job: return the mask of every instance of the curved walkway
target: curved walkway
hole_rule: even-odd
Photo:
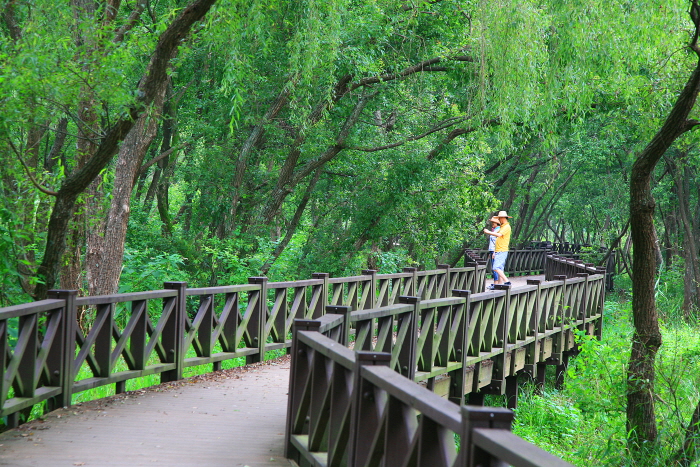
[[[50,412],[45,417],[0,434],[0,466],[24,467],[28,466],[55,467],[90,466],[164,466],[211,467],[232,466],[266,467],[293,466],[291,462],[283,457],[283,447],[290,362],[286,358],[240,369],[228,370],[86,403]]]
[[[289,359],[283,359],[223,371],[77,405],[70,408],[53,411],[41,420],[36,420],[0,435],[0,466],[27,467],[115,466],[260,467],[293,466],[292,462],[283,457],[285,423],[289,374]],[[528,279],[544,280],[544,276],[515,276],[510,278],[514,288],[525,285]]]

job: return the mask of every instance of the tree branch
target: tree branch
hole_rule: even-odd
[[[626,233],[628,229],[630,224],[629,217],[625,225],[625,226],[620,234],[612,243],[605,256],[601,261],[599,265],[602,266],[607,264],[608,259],[614,250],[619,244],[622,238]]]
[[[483,122],[482,126],[478,127],[464,128],[458,128],[449,133],[437,147],[433,148],[427,156],[427,160],[431,160],[435,158],[441,152],[443,148],[447,145],[453,140],[459,136],[470,133],[476,131],[484,126],[494,126],[500,124],[499,120],[494,119]]]
[[[138,173],[137,177],[143,175],[148,168],[159,161],[168,156],[174,151],[182,149],[191,145],[191,143],[187,142],[175,147],[172,147],[145,163],[142,166]]]
[[[10,139],[7,139],[8,142],[11,148],[18,158],[24,168],[27,175],[36,188],[40,190],[42,193],[53,196],[57,196],[58,193],[43,187],[34,177],[31,172],[30,169],[23,159],[20,153],[16,147]]]
[[[454,118],[446,120],[429,130],[421,134],[411,136],[401,141],[377,147],[349,147],[346,149],[366,152],[376,152],[401,146],[409,142],[419,140],[441,130],[445,129],[467,120],[467,117],[461,117],[459,118]]]
[[[123,41],[125,34],[132,29],[137,23],[141,15],[146,7],[146,0],[138,0],[134,9],[127,20],[116,32],[114,37],[112,41],[116,43]]]
[[[377,95],[378,91],[362,96],[355,105],[352,111],[345,121],[335,140],[334,144],[330,145],[321,155],[295,170],[293,166],[286,160],[277,183],[270,196],[267,204],[263,210],[261,216],[263,223],[269,223],[276,214],[279,208],[288,194],[306,177],[311,173],[325,164],[346,148],[345,143],[351,129],[355,125],[359,118],[368,101]],[[298,157],[297,151],[294,151],[294,158]],[[289,170],[284,169],[289,166]]]

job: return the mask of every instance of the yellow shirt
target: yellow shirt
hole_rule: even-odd
[[[509,244],[511,233],[511,227],[509,223],[506,223],[501,225],[499,233],[503,236],[497,237],[496,241],[495,252],[505,252],[509,251]]]

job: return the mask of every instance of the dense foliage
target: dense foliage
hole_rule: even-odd
[[[60,286],[104,293],[117,290],[118,277],[105,285],[93,278],[108,264],[120,271],[124,250],[111,251],[112,243],[125,243],[132,256],[160,263],[167,257],[182,276],[195,285],[226,283],[263,272],[273,277],[303,277],[320,270],[338,274],[368,267],[389,271],[403,265],[453,262],[462,245],[483,246],[480,226],[490,210],[505,209],[514,214],[515,244],[543,238],[610,246],[625,227],[626,178],[634,155],[667,107],[691,58],[679,50],[688,34],[683,2],[545,2],[418,2],[326,0],[236,2],[217,1],[170,62],[168,76],[133,142],[128,141],[78,200],[58,275]],[[137,86],[160,34],[169,27],[182,2],[84,4],[75,0],[70,8],[54,8],[53,2],[7,2],[2,29],[2,73],[3,191],[3,301],[9,304],[35,294],[34,285],[47,279],[36,269],[43,259],[54,193],[82,165],[125,110],[133,106]],[[693,171],[693,143],[686,143],[683,170]],[[670,245],[683,232],[669,228]],[[665,211],[673,215],[673,197]],[[124,274],[121,282],[138,281]]]
[[[0,0],[0,307],[46,296],[48,288],[77,289],[89,295],[158,288],[163,280],[183,280],[194,286],[242,283],[250,276],[267,275],[273,280],[307,278],[311,273],[354,274],[366,267],[388,273],[409,265],[431,268],[440,263],[455,263],[464,245],[483,247],[482,225],[492,210],[507,210],[513,217],[513,247],[535,240],[588,243],[590,259],[604,261],[597,248],[617,249],[622,269],[634,279],[628,205],[631,167],[666,118],[699,58],[688,47],[694,32],[685,1],[380,0],[72,0],[61,6],[46,0]],[[698,137],[692,132],[676,140],[651,173],[659,277],[655,290],[660,302],[682,287],[682,301],[674,298],[674,317],[693,323],[700,305],[698,246],[700,193]]]

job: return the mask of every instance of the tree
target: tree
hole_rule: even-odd
[[[70,221],[79,198],[113,158],[120,144],[128,134],[136,122],[150,107],[166,80],[168,67],[174,55],[194,24],[203,18],[216,0],[198,0],[192,2],[173,19],[158,37],[141,78],[133,88],[133,98],[126,102],[116,102],[120,109],[116,115],[104,115],[113,118],[102,129],[96,126],[100,108],[109,108],[111,102],[97,99],[92,88],[77,98],[78,154],[77,166],[62,182],[58,191],[44,190],[55,198],[48,225],[45,251],[36,275],[40,278],[34,293],[36,298],[45,298],[47,290],[55,284],[65,247]],[[98,51],[117,56],[118,61],[119,48],[109,44],[111,40],[119,43],[127,32],[134,26],[144,7],[140,5],[114,30],[114,22],[121,2],[107,1],[98,3],[76,1],[72,4],[78,24],[78,29],[83,35],[77,44],[77,58],[85,59],[83,67],[96,66],[91,72],[105,72],[104,66],[114,64],[115,57],[96,65],[91,61],[100,59]],[[6,9],[5,22],[13,33],[21,28],[11,1]],[[15,57],[7,57],[10,66],[21,66],[21,61],[12,61],[13,58],[24,58],[23,42],[17,41]],[[51,102],[51,96],[37,94],[36,98]],[[26,158],[28,154],[15,151],[20,159]],[[7,135],[10,143],[17,136],[11,133]],[[91,30],[86,25],[90,18],[94,23]],[[33,18],[28,15],[27,22]]]
[[[700,64],[699,60],[662,126],[636,160],[632,168],[630,180],[630,223],[632,239],[634,243],[633,264],[633,299],[634,333],[628,371],[627,426],[630,437],[630,446],[637,455],[643,450],[643,442],[656,443],[658,435],[655,414],[654,387],[655,374],[654,365],[657,352],[662,343],[655,303],[654,285],[658,264],[658,241],[654,223],[655,203],[651,188],[651,176],[655,167],[677,138],[696,127],[700,122],[688,117],[695,105],[700,88]],[[700,33],[700,6],[696,0],[692,0],[689,14],[696,27],[688,47],[700,60],[698,40]]]

